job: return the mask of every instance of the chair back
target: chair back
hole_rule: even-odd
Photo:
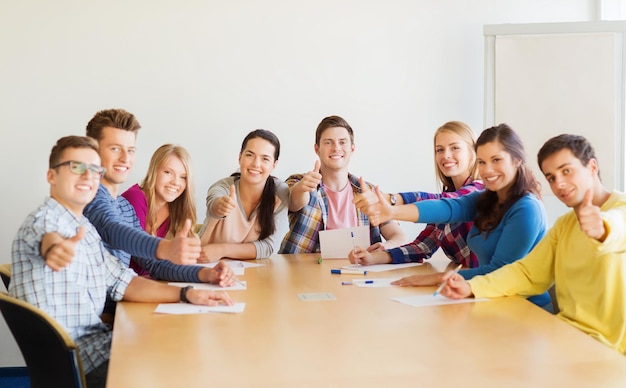
[[[85,375],[79,355],[79,351],[74,341],[63,327],[42,310],[28,303],[10,296],[4,292],[0,292],[0,310],[24,358],[29,375],[31,387],[72,387],[81,388],[86,387]]]
[[[8,291],[9,284],[11,277],[11,264],[0,264],[0,277],[1,277],[5,287]]]

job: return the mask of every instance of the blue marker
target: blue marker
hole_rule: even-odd
[[[362,275],[366,275],[367,273],[367,271],[352,269],[331,269],[331,274],[343,274]]]
[[[353,253],[356,254],[356,247],[355,243],[354,234],[355,233],[351,232],[351,236],[353,249]]]
[[[355,283],[351,281],[343,281],[342,280],[341,285],[352,285]],[[374,282],[374,280],[367,280],[362,282],[364,284],[373,284]]]

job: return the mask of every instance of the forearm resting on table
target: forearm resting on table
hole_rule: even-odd
[[[180,288],[144,278],[135,275],[126,289],[123,299],[124,301],[137,302],[167,302],[174,303],[180,301]]]
[[[406,242],[406,237],[399,225],[395,220],[391,220],[386,224],[381,226],[380,229],[382,235],[385,239],[384,246],[387,249],[394,248],[403,244]]]

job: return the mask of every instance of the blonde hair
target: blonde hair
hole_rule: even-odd
[[[178,157],[182,163],[187,174],[187,184],[185,189],[181,195],[173,201],[167,204],[169,211],[169,224],[168,235],[175,236],[177,231],[181,229],[186,219],[190,219],[192,223],[192,228],[196,223],[196,210],[194,196],[194,191],[193,176],[191,168],[191,157],[187,150],[180,146],[169,144],[165,144],[158,148],[152,156],[146,176],[143,181],[141,187],[146,197],[148,208],[146,219],[146,229],[151,230],[151,234],[156,235],[157,229],[159,225],[156,225],[155,193],[156,179],[159,168],[169,160],[173,156]],[[190,235],[194,232],[190,230]]]
[[[436,140],[438,135],[444,132],[447,132],[455,134],[462,138],[468,147],[471,156],[469,176],[474,180],[478,179],[478,171],[476,165],[476,156],[475,145],[477,137],[473,130],[465,123],[458,121],[448,121],[436,130],[433,139],[434,148],[436,145]],[[460,188],[455,187],[452,178],[444,175],[438,166],[436,152],[434,154],[436,174],[442,185],[444,191],[455,190]]]

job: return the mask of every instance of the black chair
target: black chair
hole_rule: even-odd
[[[62,326],[42,310],[30,304],[10,296],[4,292],[0,292],[0,310],[21,351],[25,361],[29,375],[31,387],[72,387],[81,388],[87,386],[78,348],[73,340]]]
[[[11,277],[11,264],[0,264],[0,277],[1,277],[5,287],[8,291],[9,284]]]
[[[552,301],[553,311],[554,314],[558,314],[560,310],[559,306],[558,305],[558,301],[557,301],[555,285],[552,285],[548,291]]]

